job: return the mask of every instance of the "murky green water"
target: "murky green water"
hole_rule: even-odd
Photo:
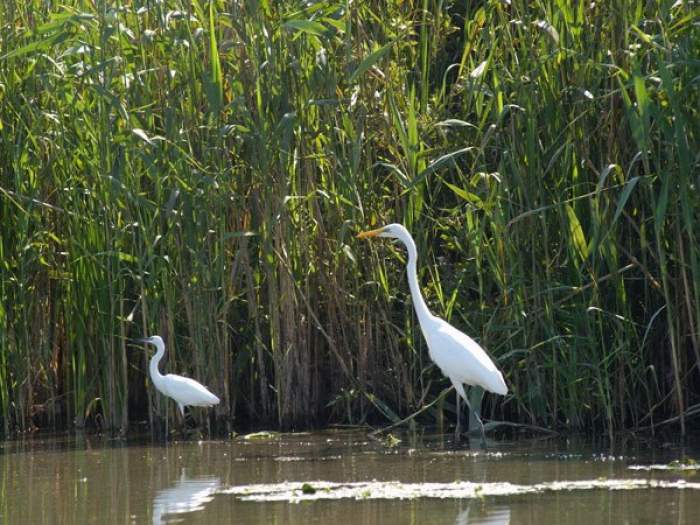
[[[167,445],[95,438],[69,439],[32,439],[0,443],[0,524],[129,523],[334,523],[497,524],[700,523],[700,471],[691,459],[700,459],[700,450],[671,447],[653,450],[638,444],[617,450],[597,450],[560,441],[492,443],[487,450],[455,448],[435,437],[411,443],[408,438],[393,449],[367,438],[364,433],[333,432],[279,435],[264,439],[172,443]]]

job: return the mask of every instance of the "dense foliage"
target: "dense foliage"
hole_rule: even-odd
[[[223,399],[215,414],[220,425],[278,425],[286,429],[320,424],[395,421],[436,398],[449,383],[430,362],[410,305],[402,251],[386,242],[355,241],[354,232],[389,222],[402,222],[414,233],[420,254],[419,271],[429,307],[480,341],[502,368],[511,391],[507,397],[485,396],[485,417],[591,431],[647,428],[669,418],[684,432],[687,418],[700,412],[700,251],[698,246],[700,135],[700,7],[693,1],[432,0],[360,2],[153,0],[113,2],[6,0],[0,3],[0,415],[3,431],[86,425],[125,430],[130,422],[167,414],[147,379],[146,354],[125,339],[159,332],[170,343],[165,369],[198,377]],[[448,400],[421,415],[424,425],[455,416]]]

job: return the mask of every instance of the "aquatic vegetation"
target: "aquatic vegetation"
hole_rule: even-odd
[[[462,481],[450,483],[402,483],[397,481],[385,482],[359,482],[339,483],[322,481],[243,485],[222,489],[219,493],[235,495],[244,501],[286,501],[293,502],[336,499],[396,499],[441,498],[479,499],[488,496],[508,496],[549,492],[596,490],[639,490],[659,488],[700,491],[700,483],[692,483],[681,480],[677,481],[637,479],[598,479],[546,482],[529,485],[512,484],[507,482],[477,483]],[[306,492],[303,487],[314,487],[314,492]]]
[[[313,462],[336,461],[342,459],[342,457],[338,455],[326,456],[317,456],[314,455],[310,456],[276,456],[273,461],[286,463],[287,462]]]
[[[394,448],[398,446],[402,441],[401,439],[390,433],[385,438],[383,442],[384,442],[385,446],[389,447],[390,448]]]
[[[212,1],[110,2],[0,1],[0,427],[4,434],[40,427],[91,427],[126,431],[131,421],[147,421],[153,427],[176,412],[148,390],[145,357],[127,351],[126,338],[161,332],[172,345],[168,367],[196,377],[222,397],[213,417],[224,434],[242,422],[280,429],[330,423],[395,424],[436,398],[449,384],[432,365],[409,303],[401,251],[376,250],[353,240],[360,228],[398,221],[409,228],[425,261],[418,276],[428,307],[486,347],[503,373],[510,395],[485,400],[484,418],[595,432],[674,425],[685,434],[686,419],[700,415],[700,244],[698,240],[697,153],[700,149],[700,23],[693,3],[629,0],[623,10],[614,2],[509,1],[461,2]],[[414,423],[446,427],[455,420],[455,406],[446,401],[427,408]]]
[[[675,460],[667,464],[634,465],[630,465],[626,468],[630,470],[645,471],[672,471],[676,472],[689,471],[696,471],[700,470],[700,464],[692,460],[682,462],[678,460]]]
[[[313,486],[308,483],[303,483],[301,489],[302,493],[307,495],[310,494],[315,494],[316,490]]]
[[[275,439],[279,439],[280,434],[276,432],[266,431],[257,432],[244,435],[242,438],[247,441],[265,441]]]

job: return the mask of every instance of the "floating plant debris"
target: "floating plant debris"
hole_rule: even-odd
[[[667,464],[634,465],[630,465],[626,468],[630,470],[645,471],[693,471],[700,470],[700,464],[694,461],[690,461],[686,463],[682,463],[677,461],[674,461]]]
[[[273,458],[274,461],[279,462],[291,462],[310,461],[314,462],[323,461],[333,461],[342,459],[342,456],[323,456],[319,457],[313,456],[278,456]]]
[[[225,489],[220,493],[234,495],[245,501],[283,501],[294,502],[327,499],[388,499],[449,498],[470,499],[488,496],[505,496],[563,491],[584,490],[618,490],[673,489],[700,490],[700,483],[692,483],[681,480],[677,481],[634,479],[584,480],[547,482],[529,485],[514,484],[506,482],[480,483],[467,482],[439,483],[402,483],[397,481],[385,482],[378,481],[341,483],[324,481],[300,482],[288,482],[268,484],[256,484],[236,486]]]
[[[259,431],[261,432],[252,433],[242,436],[244,440],[250,441],[263,440],[275,439],[279,438],[279,433],[275,432],[267,431]]]

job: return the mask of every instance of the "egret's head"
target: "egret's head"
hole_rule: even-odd
[[[134,341],[138,343],[142,343],[153,344],[159,347],[164,345],[163,339],[159,336],[158,335],[154,335],[146,338],[135,339]]]
[[[405,242],[407,238],[410,238],[410,234],[403,225],[397,223],[393,223],[377,229],[359,233],[356,237],[360,239],[371,237],[380,237],[395,238]]]

